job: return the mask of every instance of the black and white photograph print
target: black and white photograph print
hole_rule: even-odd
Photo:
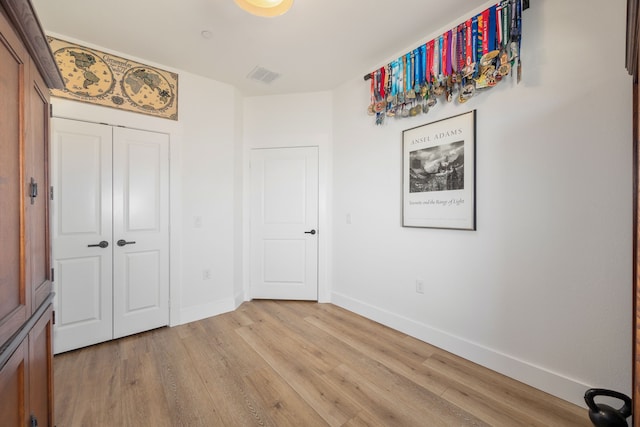
[[[409,191],[413,193],[416,192],[424,192],[454,190],[460,190],[464,189],[464,141],[458,141],[452,143],[444,144],[428,148],[417,150],[410,152]]]
[[[475,192],[476,185],[475,166],[475,124],[476,110],[404,130],[402,135],[403,153],[402,181],[403,185],[402,226],[463,230],[476,230],[475,211],[476,207]]]

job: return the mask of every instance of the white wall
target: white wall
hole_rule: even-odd
[[[593,385],[631,393],[632,187],[631,80],[624,70],[625,5],[620,1],[606,4],[596,0],[579,2],[538,0],[524,13],[523,80],[518,87],[505,82],[463,105],[441,103],[426,116],[389,121],[378,128],[366,113],[369,88],[360,75],[336,90],[334,94],[332,301],[336,303],[580,405],[585,389]],[[477,232],[401,228],[401,202],[402,130],[465,112],[477,109]],[[425,295],[415,293],[415,279],[425,280]],[[427,37],[423,42],[452,27],[447,25]],[[351,214],[352,225],[346,224],[346,214]],[[372,69],[393,58],[383,58]]]
[[[51,34],[57,37],[179,73],[179,122],[52,97],[55,116],[124,126],[167,133],[170,135],[170,196],[171,200],[170,225],[171,244],[170,287],[171,310],[170,321],[172,325],[180,324],[232,310],[236,307],[238,290],[235,281],[240,281],[242,260],[241,245],[241,204],[236,201],[241,182],[241,144],[241,97],[232,86],[112,51],[61,35]],[[203,270],[211,271],[211,279],[203,280]],[[202,226],[196,228],[196,218]]]

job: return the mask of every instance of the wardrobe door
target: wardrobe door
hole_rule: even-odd
[[[23,212],[24,190],[22,178],[23,133],[25,101],[23,85],[27,78],[26,74],[29,66],[29,60],[26,50],[12,29],[1,8],[0,10],[0,230],[0,346],[12,336],[31,314],[30,291],[25,285],[24,268],[24,221]]]
[[[25,425],[26,415],[28,411],[28,398],[27,369],[28,347],[26,338],[17,348],[9,358],[7,362],[0,370],[0,421],[3,426],[21,426]]]
[[[33,417],[37,422],[38,427],[48,427],[54,425],[53,410],[53,371],[52,342],[52,306],[50,306],[38,320],[32,329],[29,335],[29,402],[30,410],[29,417]]]
[[[32,310],[35,311],[51,292],[51,279],[48,197],[49,189],[48,175],[49,113],[50,115],[48,90],[37,70],[31,66],[27,89],[27,111],[28,122],[25,144],[25,187],[26,197],[24,201],[26,223],[25,228],[26,240],[26,286],[32,291]]]

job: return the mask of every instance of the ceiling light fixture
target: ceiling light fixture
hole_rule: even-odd
[[[254,15],[264,17],[273,17],[281,15],[287,12],[291,7],[293,3],[293,0],[235,0],[237,5],[244,10]]]

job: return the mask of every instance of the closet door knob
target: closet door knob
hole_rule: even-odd
[[[122,247],[129,244],[135,244],[136,242],[134,241],[128,242],[123,239],[121,239],[117,241],[117,245],[121,247]]]
[[[317,230],[313,229],[309,231],[305,231],[304,233],[307,234],[315,235],[316,233],[316,231]]]

